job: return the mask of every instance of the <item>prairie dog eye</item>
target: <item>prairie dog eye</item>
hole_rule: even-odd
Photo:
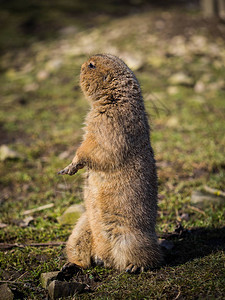
[[[90,69],[95,69],[96,67],[93,63],[89,63],[88,66]]]

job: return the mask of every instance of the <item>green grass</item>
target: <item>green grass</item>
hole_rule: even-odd
[[[205,185],[224,191],[225,175],[224,153],[225,143],[224,130],[225,90],[218,82],[224,79],[225,73],[224,40],[217,35],[213,36],[206,24],[199,21],[199,15],[178,10],[166,12],[162,10],[144,12],[115,19],[108,13],[110,6],[106,10],[105,16],[91,15],[94,26],[85,30],[85,7],[79,20],[77,35],[72,34],[61,36],[57,30],[75,23],[73,17],[67,18],[69,10],[63,9],[52,15],[46,7],[43,11],[42,19],[34,21],[39,24],[40,20],[52,20],[44,36],[36,34],[30,41],[29,33],[22,32],[18,35],[19,26],[30,18],[29,10],[19,13],[9,8],[8,13],[13,19],[14,23],[8,21],[1,37],[1,48],[8,49],[2,53],[0,67],[1,71],[0,78],[1,91],[0,108],[0,141],[20,154],[19,159],[0,162],[0,223],[7,223],[8,227],[0,229],[0,242],[26,244],[38,242],[66,241],[71,231],[71,227],[59,225],[56,219],[72,204],[82,202],[82,171],[71,177],[58,176],[56,172],[70,162],[81,140],[83,122],[88,109],[88,104],[79,88],[79,70],[81,65],[92,52],[115,52],[126,60],[126,57],[139,57],[143,62],[135,72],[141,84],[148,114],[152,129],[151,137],[158,164],[159,188],[160,197],[157,230],[159,236],[165,236],[174,242],[174,249],[165,253],[165,263],[160,268],[135,276],[100,268],[92,268],[86,271],[90,278],[97,273],[100,278],[100,282],[93,284],[93,292],[80,295],[81,299],[92,298],[107,299],[112,298],[151,299],[221,299],[225,292],[224,255],[225,242],[224,237],[224,223],[225,205],[209,205],[199,211],[194,210],[190,202],[192,191],[201,189]],[[40,285],[40,273],[57,270],[66,262],[63,246],[53,247],[26,247],[0,251],[0,272],[1,280],[16,281],[8,284],[17,296],[35,299],[43,298],[47,295]],[[180,56],[170,54],[172,38],[180,33],[175,23],[182,13],[184,33],[187,38],[186,23],[192,32],[185,45],[189,52]],[[192,86],[177,85],[175,93],[169,93],[170,76],[177,72],[183,72],[193,79],[194,84],[199,80],[205,81],[205,90],[197,94]],[[55,207],[33,214],[34,220],[29,227],[22,228],[18,226],[18,220],[24,218],[22,211],[53,202]],[[206,46],[201,48],[202,54],[195,53],[190,47],[192,36],[200,36],[206,39]],[[185,231],[181,235],[173,234],[178,222],[182,222]],[[166,26],[161,31],[155,27],[157,19],[162,19]],[[181,213],[189,213],[189,219],[180,221]],[[55,27],[55,36],[47,37]],[[0,15],[7,15],[5,6]],[[168,13],[174,22],[167,21]],[[45,73],[46,78],[41,78],[40,72]],[[59,158],[64,151],[64,159]],[[59,12],[61,19],[57,22]],[[215,46],[218,50],[210,50]],[[198,21],[199,27],[194,26]]]
[[[136,281],[132,276],[125,274],[121,274],[111,280],[110,283],[104,284],[99,288],[98,292],[101,299],[115,298],[148,299],[173,299],[180,296],[190,299],[197,294],[199,299],[205,299],[213,295],[215,298],[219,298],[223,296],[224,288],[224,280],[218,278],[222,278],[224,275],[224,263],[222,266],[221,262],[224,258],[224,253],[218,251],[216,254],[210,255],[203,258],[197,259],[190,261],[183,265],[180,265],[175,268],[169,267],[150,272],[137,276]],[[208,263],[209,259],[212,263]],[[193,274],[193,268],[195,271]]]

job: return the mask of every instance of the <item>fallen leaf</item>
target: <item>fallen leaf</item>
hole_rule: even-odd
[[[34,219],[32,216],[27,216],[29,217],[26,217],[22,220],[21,221],[19,224],[20,227],[24,228],[29,226],[30,224]]]

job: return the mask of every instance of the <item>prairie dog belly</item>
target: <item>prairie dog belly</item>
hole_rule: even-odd
[[[122,200],[124,196],[123,197],[124,184],[122,180],[120,180],[120,175],[121,171],[112,173],[98,172],[90,170],[88,173],[84,194],[85,194],[85,201],[87,210],[94,210],[92,209],[104,211],[109,214],[111,212],[117,211],[120,209]]]
[[[120,169],[121,170],[110,172],[105,172],[95,171],[91,170],[88,172],[86,189],[91,193],[95,200],[95,202],[104,202],[109,201],[111,207],[116,207],[123,202],[124,197],[128,194],[127,191],[127,187],[132,184],[132,177],[128,175],[126,170]]]
[[[98,172],[91,170],[89,172],[85,189],[85,201],[91,220],[112,223],[116,226],[120,224],[124,224],[127,226],[134,226],[137,228],[141,228],[148,231],[152,228],[154,232],[155,213],[152,216],[151,212],[155,212],[156,208],[155,203],[151,201],[152,189],[151,182],[149,177],[149,184],[146,184],[146,178],[144,182],[142,177],[145,177],[145,173],[141,170],[137,171],[130,166],[129,167],[112,172]]]

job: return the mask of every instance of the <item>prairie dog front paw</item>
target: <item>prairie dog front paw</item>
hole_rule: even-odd
[[[83,168],[83,164],[78,164],[72,163],[70,164],[66,167],[57,173],[60,175],[64,175],[67,174],[71,176],[75,174],[79,169]]]

